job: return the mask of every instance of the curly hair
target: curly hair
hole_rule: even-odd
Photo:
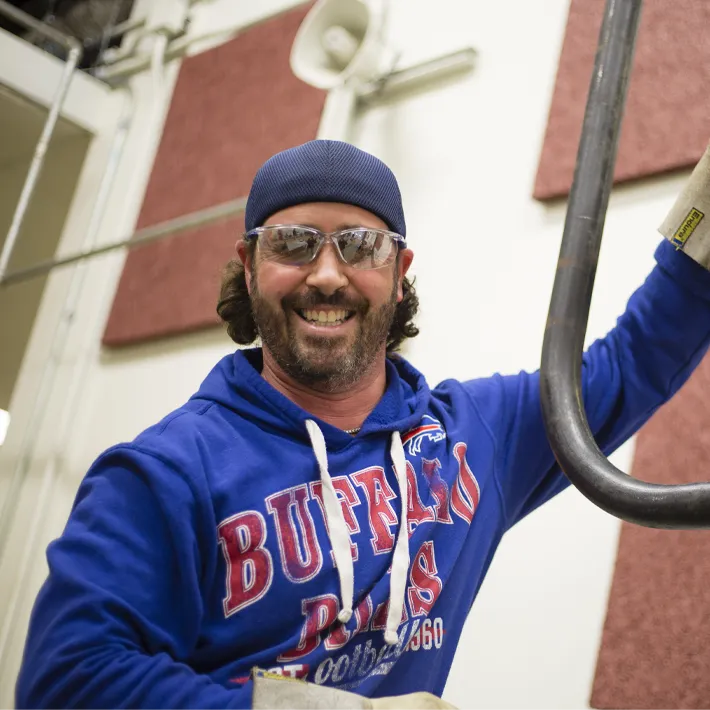
[[[219,300],[216,309],[218,315],[226,325],[228,334],[233,341],[240,345],[249,345],[257,339],[258,333],[252,311],[250,297],[247,287],[244,267],[239,259],[232,259],[227,264],[223,271]],[[386,348],[389,354],[397,351],[406,338],[413,338],[420,333],[413,320],[418,311],[419,303],[413,282],[405,277],[402,284],[403,298],[396,306],[394,318],[388,334]]]

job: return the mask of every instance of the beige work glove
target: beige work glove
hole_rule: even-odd
[[[696,166],[685,186],[659,230],[676,248],[682,251],[710,271],[710,144],[705,153]]]
[[[370,707],[377,710],[392,710],[396,709],[409,710],[439,709],[442,710],[456,710],[455,706],[428,692],[416,692],[410,694],[372,699],[369,699]]]
[[[427,692],[419,692],[403,695],[371,699],[349,692],[285,677],[255,669],[252,673],[253,683],[252,706],[255,710],[271,710],[281,708],[289,708],[299,710],[328,708],[348,710],[423,710],[427,709],[456,710],[454,706]]]

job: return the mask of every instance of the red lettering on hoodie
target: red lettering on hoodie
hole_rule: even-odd
[[[336,596],[332,594],[325,594],[319,596],[302,600],[302,613],[307,618],[302,628],[300,640],[298,646],[292,650],[280,655],[276,661],[280,662],[290,662],[306,656],[319,646],[322,632],[336,622],[339,609],[339,602]]]
[[[458,476],[451,495],[451,508],[458,516],[470,524],[478,506],[480,498],[480,491],[478,483],[465,458],[467,447],[465,443],[460,442],[454,446],[453,452],[459,464]]]
[[[425,507],[422,502],[419,495],[417,480],[415,471],[411,463],[407,461],[406,466],[408,493],[408,532],[411,535],[416,527],[423,522],[433,522],[435,519],[434,513],[431,507]]]
[[[303,583],[313,578],[322,568],[322,552],[317,539],[314,523],[307,505],[309,499],[308,484],[304,483],[265,498],[267,509],[274,518],[282,565],[286,577],[292,582]]]
[[[437,575],[438,571],[435,558],[433,541],[426,541],[421,546],[414,559],[410,572],[410,581],[412,585],[408,589],[408,596],[410,609],[413,616],[428,615],[442,590],[443,586],[441,579]]]
[[[255,511],[248,511],[233,516],[222,522],[217,529],[219,540],[227,566],[227,593],[223,601],[224,614],[227,617],[262,598],[271,586],[273,575],[273,565],[271,554],[263,546],[267,536],[265,520],[262,515]]]
[[[372,467],[354,473],[351,477],[365,492],[368,506],[368,518],[372,533],[371,542],[374,554],[385,554],[391,551],[394,545],[394,537],[390,529],[397,526],[398,519],[389,501],[396,497],[386,479],[384,469],[380,467]]]

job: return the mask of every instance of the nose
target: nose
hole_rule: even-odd
[[[345,265],[339,257],[332,243],[326,243],[322,248],[316,259],[310,266],[309,274],[306,279],[306,284],[311,287],[317,289],[327,296],[331,296],[335,292],[347,286],[349,282],[344,270]]]

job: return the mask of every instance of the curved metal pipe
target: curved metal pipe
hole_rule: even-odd
[[[605,217],[611,188],[619,134],[643,0],[607,0],[605,19],[602,26],[585,116],[543,345],[540,385],[542,408],[547,434],[556,458],[568,478],[587,498],[610,514],[633,523],[650,527],[683,529],[710,528],[710,482],[674,486],[646,483],[630,477],[612,465],[598,448],[588,425],[582,400],[581,381],[582,352]]]

